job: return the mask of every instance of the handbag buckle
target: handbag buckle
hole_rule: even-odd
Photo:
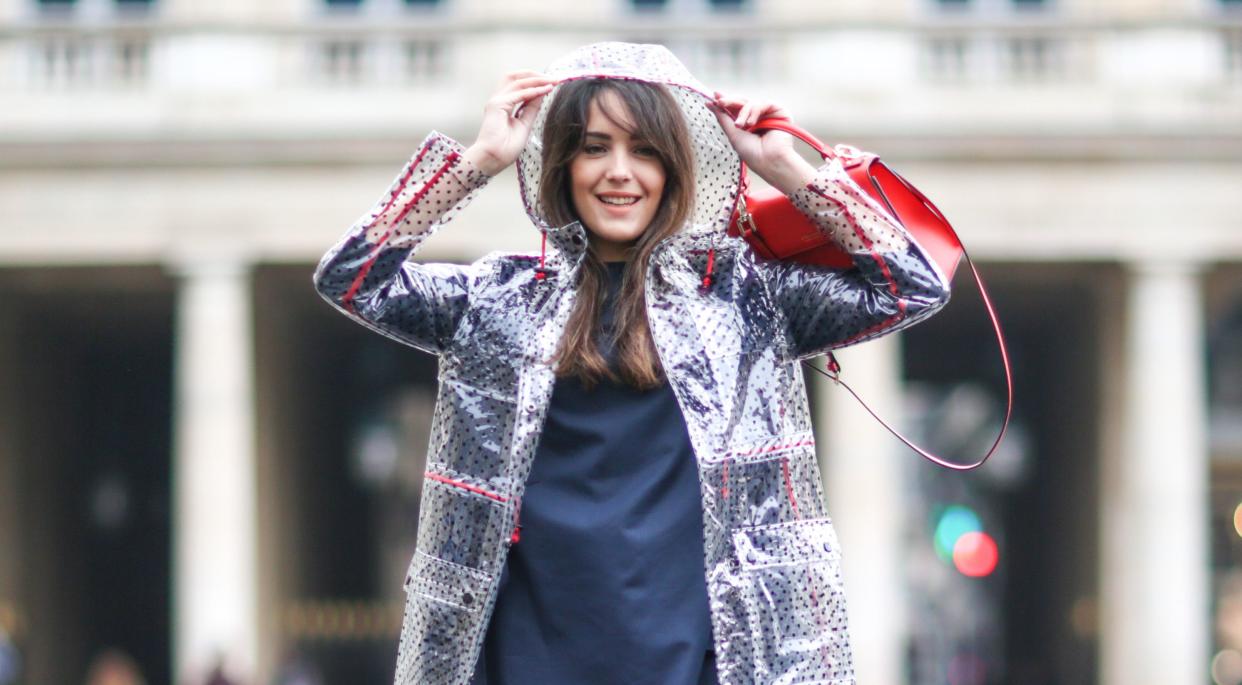
[[[757,226],[754,221],[753,215],[748,212],[743,201],[739,211],[737,224],[741,237],[746,238],[751,234],[757,231]]]
[[[863,157],[864,153],[856,147],[846,144],[839,144],[834,147],[834,150],[838,156],[847,159],[859,159]]]

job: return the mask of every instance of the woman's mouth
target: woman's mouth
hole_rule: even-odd
[[[636,196],[597,195],[597,198],[606,205],[621,207],[630,206],[637,203],[640,198]]]

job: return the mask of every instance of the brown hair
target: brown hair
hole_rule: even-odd
[[[614,328],[617,373],[613,372],[597,348],[593,334],[598,327],[606,290],[606,267],[591,248],[587,250],[579,276],[576,301],[557,352],[556,376],[577,376],[589,388],[602,379],[619,380],[636,388],[649,389],[662,383],[663,374],[648,326],[644,288],[651,252],[660,241],[678,231],[690,216],[694,198],[694,162],[689,130],[677,102],[664,86],[637,81],[610,79],[589,79],[567,82],[559,87],[550,104],[543,131],[542,171],[539,200],[551,223],[559,226],[577,220],[570,188],[570,163],[583,147],[591,104],[595,102],[605,116],[633,136],[645,139],[654,149],[667,177],[660,204],[650,224],[632,247],[615,305]],[[604,91],[615,93],[626,106],[628,118],[606,110],[600,98]]]

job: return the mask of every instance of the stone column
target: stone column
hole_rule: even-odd
[[[246,265],[238,261],[209,261],[188,264],[179,270],[175,356],[174,564],[174,666],[179,682],[199,682],[218,657],[223,659],[227,672],[235,681],[254,682],[257,655],[256,480],[253,409],[253,350],[251,288]]]
[[[820,376],[813,385],[817,400],[816,437],[825,478],[828,506],[841,542],[851,634],[858,682],[898,684],[906,682],[907,600],[903,571],[904,478],[903,459],[918,458],[902,453],[903,446],[877,423],[846,391]],[[844,377],[881,416],[900,427],[901,405],[900,339],[890,336],[838,352]]]
[[[1105,466],[1102,482],[1101,634],[1102,682],[1106,685],[1195,685],[1208,681],[1209,649],[1209,553],[1208,458],[1203,307],[1199,269],[1190,263],[1141,263],[1130,268],[1125,299],[1124,361],[1118,443],[1121,448]]]
[[[21,545],[22,536],[19,527],[21,516],[21,495],[24,483],[19,482],[18,464],[20,456],[17,434],[20,420],[19,410],[21,399],[19,373],[20,360],[16,350],[19,329],[17,316],[11,306],[0,307],[0,378],[7,379],[0,383],[0,549],[12,553],[0,553],[0,633],[17,626],[5,625],[16,621],[14,613],[20,604],[23,549]]]

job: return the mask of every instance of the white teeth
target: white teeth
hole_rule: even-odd
[[[605,203],[615,205],[630,205],[637,202],[639,198],[633,197],[625,198],[619,197],[599,196],[599,199]]]

